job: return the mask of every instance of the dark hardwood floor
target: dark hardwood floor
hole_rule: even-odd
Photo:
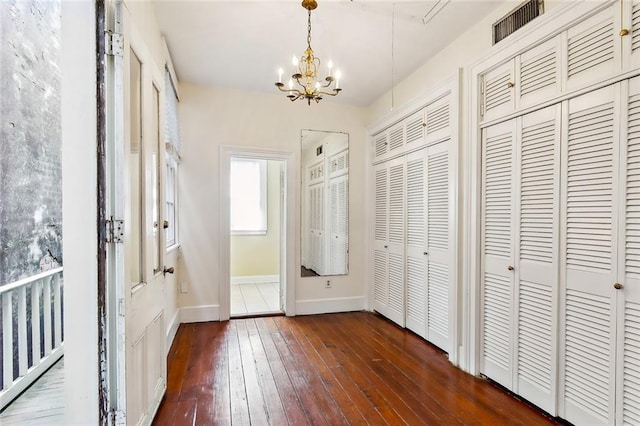
[[[471,376],[452,366],[444,353],[413,334],[399,328],[377,315],[363,312],[312,316],[239,319],[229,321],[180,325],[169,355],[167,392],[154,421],[155,425],[209,425],[220,424],[285,425],[322,424],[421,425],[460,424],[493,425],[533,425],[558,424],[554,420],[487,381]]]

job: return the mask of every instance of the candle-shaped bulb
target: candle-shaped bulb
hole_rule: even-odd
[[[282,80],[283,70],[284,69],[280,68],[278,70],[278,82],[281,83],[282,83]]]
[[[327,65],[328,65],[328,74],[330,78],[332,72],[333,62],[330,60]]]
[[[288,85],[289,86],[289,90],[293,90],[293,80],[290,78]]]
[[[318,80],[315,84],[315,88],[318,89],[320,89],[321,85],[321,84]]]
[[[292,63],[294,67],[297,67],[298,65],[298,59],[294,54],[292,58]]]
[[[335,88],[338,89],[340,88],[340,83],[341,73],[338,69],[336,72],[336,84]]]

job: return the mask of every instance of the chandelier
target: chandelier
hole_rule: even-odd
[[[331,73],[333,65],[331,61],[328,62],[328,76],[323,80],[319,79],[318,74],[320,67],[320,59],[314,56],[314,53],[311,47],[311,11],[317,8],[317,4],[316,0],[303,0],[302,5],[308,12],[308,25],[307,48],[303,56],[299,59],[294,55],[292,62],[296,70],[289,80],[287,89],[282,81],[283,71],[281,67],[278,72],[279,76],[278,82],[274,84],[281,91],[287,93],[286,97],[293,101],[300,99],[306,99],[309,106],[313,99],[317,104],[322,99],[324,95],[335,96],[340,93],[340,72],[337,70],[334,77]],[[335,81],[333,89],[331,86]]]

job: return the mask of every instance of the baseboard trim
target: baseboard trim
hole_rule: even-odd
[[[296,301],[296,315],[307,315],[329,313],[345,312],[360,311],[365,309],[366,302],[365,297],[359,297],[334,298],[326,299],[300,300]]]
[[[230,280],[231,285],[243,284],[262,283],[271,283],[280,281],[280,275],[256,275],[254,276],[243,276],[231,277]]]
[[[203,305],[197,306],[180,307],[180,323],[189,323],[202,322],[219,321],[220,317],[219,310],[219,305]]]
[[[180,313],[180,309],[178,308],[171,319],[168,328],[167,326],[166,339],[166,348],[165,353],[168,355],[169,352],[174,339],[180,324],[179,317]]]

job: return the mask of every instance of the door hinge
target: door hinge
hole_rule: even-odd
[[[105,35],[105,54],[112,56],[123,56],[124,52],[124,39],[122,34],[118,33],[107,32]]]
[[[122,299],[118,299],[118,314],[122,317],[126,316],[125,315],[125,303],[124,299],[120,298]]]
[[[480,116],[483,117],[484,115],[484,106],[482,103],[480,106]]]
[[[114,220],[112,216],[111,219],[105,220],[105,241],[108,243],[124,243],[124,220]]]
[[[109,415],[108,424],[111,425],[125,425],[126,423],[126,418],[124,410],[111,410],[110,412],[109,410]]]

